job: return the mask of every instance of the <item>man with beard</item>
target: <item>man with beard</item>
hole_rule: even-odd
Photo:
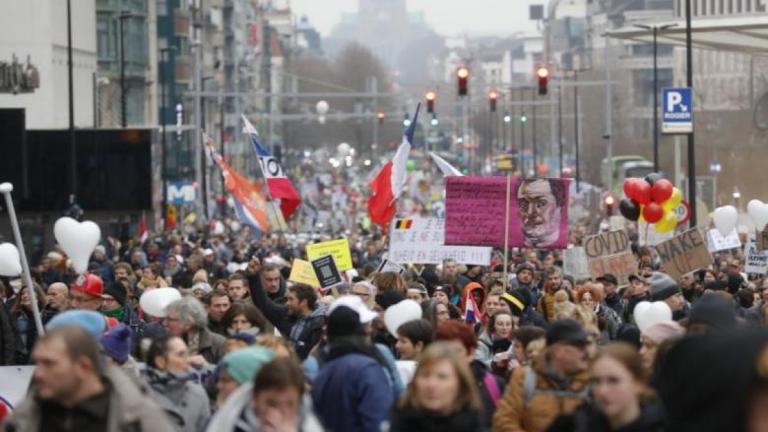
[[[565,190],[562,183],[546,179],[523,179],[519,185],[517,192],[517,202],[518,210],[524,242],[527,247],[544,248],[552,247],[558,244],[560,240],[560,226],[562,215],[562,209],[565,205]]]

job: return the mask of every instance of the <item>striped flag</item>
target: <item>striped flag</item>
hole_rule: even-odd
[[[475,323],[481,321],[482,317],[479,316],[480,310],[472,294],[472,290],[466,290],[465,306],[466,305],[463,317],[464,321],[468,323]]]

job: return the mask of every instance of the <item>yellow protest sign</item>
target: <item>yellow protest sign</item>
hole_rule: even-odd
[[[315,288],[319,288],[320,284],[310,262],[299,259],[294,259],[289,277],[289,281],[306,284]]]
[[[342,272],[353,268],[348,240],[344,238],[342,239],[329,241],[308,245],[307,244],[306,250],[309,261],[311,261],[325,255],[333,255],[338,268]]]

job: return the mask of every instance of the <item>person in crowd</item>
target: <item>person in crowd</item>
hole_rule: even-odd
[[[587,346],[589,342],[587,333],[578,322],[569,319],[553,321],[546,331],[546,352],[534,360],[531,365],[516,369],[494,415],[493,430],[500,432],[538,432],[545,431],[556,417],[562,414],[571,414],[587,397],[589,381]]]
[[[103,285],[103,281],[98,276],[88,273],[86,273],[76,280],[71,287],[71,309],[81,309],[95,311],[99,311],[102,305]]]
[[[544,283],[544,292],[539,301],[537,310],[541,312],[543,316],[548,322],[553,322],[555,310],[554,312],[555,295],[562,287],[562,271],[556,267],[551,267],[546,273]]]
[[[207,275],[210,280],[214,280],[219,279],[225,277],[225,273],[226,273],[224,265],[216,258],[216,253],[212,249],[208,248],[203,250],[202,269],[206,271]]]
[[[127,302],[127,297],[124,286],[119,282],[112,282],[103,290],[101,311],[106,317],[115,319],[120,323],[126,324],[130,329],[135,340],[139,340],[143,338],[146,323],[139,318]]]
[[[438,302],[444,304],[449,304],[450,302],[451,290],[449,286],[436,286],[433,292],[432,298]]]
[[[483,407],[474,377],[467,365],[466,359],[452,343],[439,342],[429,346],[423,354],[406,392],[401,397],[392,413],[390,432],[425,431],[435,432],[468,431],[481,431]]]
[[[435,334],[435,341],[443,341],[452,344],[457,351],[461,353],[470,369],[482,402],[481,423],[482,428],[490,429],[493,414],[504,391],[505,383],[503,379],[492,374],[490,368],[476,359],[475,352],[478,346],[478,342],[473,330],[470,326],[463,322],[452,320],[438,324]]]
[[[468,282],[464,288],[460,301],[460,310],[465,311],[467,307],[468,296],[471,295],[478,309],[474,312],[480,316],[484,315],[484,310],[486,293],[484,287],[480,284],[476,282]]]
[[[223,322],[224,316],[231,306],[232,302],[227,292],[221,288],[217,288],[205,297],[208,315],[208,329],[214,333],[224,336],[228,335],[227,328]]]
[[[655,398],[648,385],[648,375],[634,347],[625,343],[614,343],[605,347],[597,357],[591,369],[592,389],[593,402],[581,405],[574,413],[560,417],[548,428],[548,432],[616,432],[620,431],[647,432],[661,432],[665,430],[665,420],[662,406]]]
[[[673,316],[673,320],[678,321],[686,317],[688,308],[679,285],[676,281],[664,273],[659,272],[655,272],[652,277],[650,283],[650,295],[652,301],[663,301],[669,306]]]
[[[130,282],[133,287],[137,283],[137,279],[135,274],[130,264],[122,261],[115,264],[114,272],[114,276],[116,281],[122,280],[126,280]]]
[[[143,291],[149,289],[166,287],[168,286],[167,282],[163,276],[163,271],[161,263],[151,263],[143,268],[141,280],[137,284],[138,288]]]
[[[227,291],[232,302],[245,301],[250,301],[250,292],[247,278],[241,273],[235,273],[228,278]]]
[[[11,326],[3,326],[2,331],[4,361],[7,361],[7,343],[15,343],[14,364],[25,365],[30,363],[30,356],[38,338],[38,333],[32,309],[32,302],[27,285],[21,287],[19,294],[15,298],[9,310]],[[37,300],[38,307],[43,325],[49,322],[57,313],[53,310],[46,308],[46,297],[39,285],[33,282],[33,286]],[[13,364],[9,361],[4,364]]]
[[[61,312],[70,308],[70,294],[69,289],[65,283],[61,282],[55,282],[48,286],[46,294],[47,304],[47,308],[57,312]]]
[[[254,298],[258,292],[263,292],[269,300],[277,304],[284,305],[287,301],[286,286],[284,280],[281,275],[279,266],[272,264],[265,264],[258,273],[258,277],[254,277],[254,275],[250,275],[247,280],[251,291],[250,296],[256,305],[263,310],[263,306],[259,305]]]
[[[510,284],[508,288],[510,291],[514,289],[527,289],[531,294],[534,304],[538,302],[539,295],[538,288],[534,280],[535,272],[535,267],[528,263],[523,263],[518,265],[515,270],[516,276]]]
[[[276,358],[290,358],[298,363],[299,359],[289,342],[283,337],[272,335],[261,335],[256,338],[255,344],[257,345],[268,348],[274,352]]]
[[[130,327],[125,324],[121,323],[105,332],[99,340],[109,364],[118,367],[130,377],[135,379],[139,379],[141,374],[139,364],[131,354],[133,343],[133,335]]]
[[[455,259],[449,258],[443,261],[441,274],[440,275],[440,280],[444,283],[450,283],[454,280],[459,276],[458,265]]]
[[[618,291],[618,280],[614,274],[607,273],[596,279],[596,282],[601,283],[603,288],[602,302],[608,307],[612,309],[620,316],[624,313],[625,304],[621,296]]]
[[[375,285],[367,281],[363,280],[364,281],[355,282],[352,286],[350,290],[350,294],[355,295],[361,298],[368,306],[372,308],[375,303],[375,298],[378,291]]]
[[[404,278],[399,274],[391,272],[387,272],[385,273],[374,273],[371,279],[371,283],[377,288],[377,292],[382,294],[388,291],[393,291],[399,295],[405,297],[407,288]]]
[[[405,322],[397,328],[398,339],[395,347],[400,360],[417,360],[421,354],[432,341],[433,337],[434,328],[429,321],[422,319]]]
[[[63,326],[40,337],[32,356],[36,365],[32,378],[34,384],[23,402],[18,405],[4,425],[5,430],[21,432],[55,431],[103,431],[110,432],[131,431],[160,432],[174,430],[163,410],[149,397],[149,391],[145,386],[140,386],[118,369],[104,364],[99,357],[100,348],[96,339],[79,327]]]
[[[421,303],[429,298],[427,288],[423,284],[416,282],[408,283],[406,297],[419,303]]]
[[[579,304],[589,310],[594,312],[597,319],[597,323],[601,333],[601,343],[607,343],[608,341],[615,340],[618,330],[621,325],[621,319],[614,309],[606,305],[601,297],[601,293],[589,283],[584,285],[577,291],[576,298]]]
[[[211,412],[209,399],[203,387],[195,381],[193,375],[189,374],[190,366],[188,347],[180,337],[168,335],[164,335],[153,340],[147,354],[147,367],[144,373],[146,379],[153,390],[153,398],[169,417],[174,425],[176,431],[195,432],[203,430]]]
[[[109,260],[106,254],[106,248],[102,245],[97,245],[94,249],[90,264],[95,266],[95,273],[105,281],[111,282],[114,281],[114,265],[111,260]]]
[[[651,325],[641,332],[641,347],[639,351],[643,364],[647,371],[653,372],[655,363],[659,346],[669,340],[673,340],[684,336],[685,332],[684,328],[674,321],[661,321]]]
[[[366,320],[357,311],[345,305],[340,305],[329,314],[327,328],[328,354],[312,384],[312,397],[315,411],[326,429],[341,431],[378,431],[387,419],[395,394],[386,371],[386,363],[378,350],[370,341],[361,322]]]
[[[512,338],[512,350],[515,360],[519,366],[527,366],[534,360],[536,356],[528,355],[529,347],[536,342],[544,342],[545,338],[545,330],[540,327],[534,326],[521,326],[514,330]]]
[[[16,364],[16,342],[16,329],[12,321],[9,310],[3,305],[0,305],[0,365],[7,366]],[[2,286],[2,282],[0,282],[0,287]]]
[[[224,356],[218,366],[218,378],[216,382],[217,393],[216,402],[216,407],[222,407],[226,400],[236,391],[239,386],[251,382],[261,367],[270,361],[275,357],[274,353],[270,349],[259,346],[251,346],[233,351]]]
[[[727,294],[721,295],[722,292],[715,292],[703,295],[692,307],[688,319],[686,329],[686,333],[692,335],[699,335],[722,331],[731,329],[737,326],[737,322],[732,298]]]
[[[261,312],[251,303],[235,302],[228,310],[224,316],[223,323],[227,330],[228,335],[233,335],[239,333],[246,333],[255,336],[262,334],[267,334],[271,332],[271,325],[269,325],[267,320]]]
[[[251,288],[251,297],[255,304],[278,331],[292,342],[299,357],[302,361],[308,356],[310,351],[321,339],[323,326],[325,322],[325,308],[318,305],[318,298],[314,288],[303,284],[295,284],[287,291],[287,304],[281,305],[276,303],[269,298],[258,280],[263,277],[263,272],[271,268],[268,264],[262,271],[261,275],[251,276],[249,280]]]
[[[202,367],[207,364],[216,365],[223,355],[223,346],[225,338],[208,330],[207,325],[207,315],[203,306],[197,299],[188,296],[170,303],[166,308],[166,316],[163,323],[169,334],[182,340],[188,348],[191,355],[190,362],[197,367]]]
[[[171,286],[177,287],[181,286],[181,276],[183,273],[184,268],[182,263],[177,256],[173,254],[169,254],[166,260],[165,265],[163,269],[163,275],[167,283]]]
[[[506,355],[496,355],[499,354],[506,354],[511,345],[512,336],[515,326],[512,314],[504,311],[497,311],[489,320],[484,331],[478,336],[478,347],[475,354],[477,359],[486,365],[491,366],[492,362],[506,365],[508,358]]]
[[[186,260],[186,268],[182,273],[178,275],[178,283],[177,288],[190,288],[194,284],[193,280],[196,274],[200,269],[201,265],[201,261],[199,255],[190,255]]]

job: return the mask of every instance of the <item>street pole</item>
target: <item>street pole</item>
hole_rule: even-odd
[[[379,132],[378,127],[379,123],[378,112],[378,99],[376,95],[378,91],[378,86],[377,79],[374,75],[371,78],[371,90],[374,95],[372,99],[372,111],[374,115],[372,131],[373,137],[372,136],[373,141],[371,146],[370,159],[372,162],[373,166],[376,166],[375,159],[376,148],[378,148],[378,136]]]
[[[120,56],[120,74],[121,106],[121,127],[126,129],[127,123],[127,104],[126,97],[125,74],[124,40],[124,34],[123,30],[124,26],[124,19],[129,17],[130,15],[123,14],[121,10],[119,17],[119,34]]]
[[[688,136],[688,176],[689,202],[691,210],[691,217],[689,221],[689,226],[694,227],[697,225],[696,184],[694,134],[692,131]],[[686,44],[687,86],[692,89],[693,85],[693,71],[692,48],[691,10],[691,0],[686,0]]]
[[[579,107],[578,84],[578,71],[574,69],[574,133],[575,159],[575,169],[576,191],[580,193],[580,172],[579,137]]]
[[[659,144],[658,121],[658,76],[657,53],[657,41],[658,27],[654,26],[653,29],[653,105],[653,150],[654,172],[659,172]]]
[[[174,47],[160,48],[161,60],[160,78],[161,92],[161,113],[160,117],[161,127],[161,146],[162,150],[161,157],[161,164],[162,194],[163,198],[162,203],[162,217],[165,225],[167,210],[167,153],[168,153],[166,144],[167,134],[166,135],[167,93],[166,89],[167,83],[167,75],[168,65],[165,54],[176,49]]]
[[[562,91],[563,93],[562,77],[558,82],[558,92],[557,115],[557,124],[558,142],[559,162],[560,178],[564,177],[563,176],[564,163],[563,138],[562,111]]]
[[[536,119],[537,115],[537,106],[535,102],[537,101],[537,88],[532,88],[532,130],[532,165],[533,177],[538,177],[538,165],[537,161],[538,157],[537,142],[537,123]]]
[[[610,52],[609,53],[610,43],[610,39],[606,37],[605,40],[604,58],[605,66],[604,64],[606,86],[605,93],[605,129],[603,137],[606,141],[606,158],[610,167],[612,167],[613,150],[612,141],[612,94]],[[613,174],[611,173],[608,177],[608,185],[606,185],[609,191],[613,191]]]
[[[68,71],[68,100],[69,122],[70,156],[70,204],[76,203],[77,188],[76,143],[74,119],[74,103],[73,80],[73,61],[72,36],[71,0],[67,0],[67,41]]]
[[[195,50],[194,65],[194,88],[196,92],[194,98],[194,128],[193,132],[194,146],[194,158],[195,178],[196,184],[198,188],[202,187],[201,158],[202,145],[201,141],[202,115],[201,96],[202,84],[202,46],[200,38],[201,14],[202,16],[201,4],[201,0],[197,0],[195,10],[193,44]],[[207,213],[204,208],[200,217],[206,218]],[[197,189],[202,191],[201,196],[205,194],[202,189]],[[199,207],[200,201],[198,201],[198,209]]]

